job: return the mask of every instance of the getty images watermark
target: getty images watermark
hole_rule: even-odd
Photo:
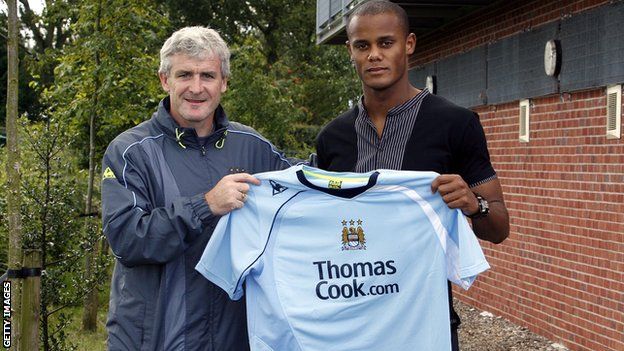
[[[2,346],[5,348],[10,348],[11,344],[11,281],[3,281],[3,313],[2,311],[3,319],[3,335]]]

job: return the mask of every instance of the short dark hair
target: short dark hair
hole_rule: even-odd
[[[395,15],[399,21],[399,24],[402,28],[406,36],[410,33],[408,16],[405,10],[400,6],[387,0],[371,0],[373,1],[368,1],[355,8],[355,9],[352,13],[348,15],[346,25],[347,36],[349,36],[349,29],[352,19],[358,16],[364,16],[390,13]]]

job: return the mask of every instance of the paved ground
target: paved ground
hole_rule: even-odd
[[[567,351],[568,349],[561,345],[548,340],[508,321],[500,317],[495,316],[490,313],[478,310],[460,302],[455,299],[455,308],[459,315],[462,321],[459,331],[460,347],[461,351]]]

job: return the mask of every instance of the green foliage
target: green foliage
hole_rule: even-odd
[[[309,153],[314,151],[314,140],[321,126],[347,108],[350,100],[354,100],[359,88],[345,54],[334,47],[318,47],[309,49],[314,52],[313,59],[308,62],[295,62],[295,58],[286,56],[270,66],[259,50],[259,42],[251,36],[242,46],[233,46],[232,75],[223,104],[231,119],[252,126],[283,150],[290,154],[305,158]],[[336,73],[340,73],[341,79],[336,79]]]
[[[107,350],[106,345],[106,332],[103,326],[105,325],[107,314],[107,310],[101,309],[98,314],[97,321],[99,326],[97,332],[86,332],[81,329],[81,324],[82,308],[71,307],[64,311],[68,322],[69,322],[64,330],[65,338],[71,340],[74,344],[75,350],[84,351],[103,351]],[[108,302],[108,293],[101,296],[100,303],[104,304]],[[108,287],[105,287],[106,292],[108,292]],[[54,323],[56,323],[56,318],[54,318]]]
[[[229,90],[224,99],[223,104],[231,119],[254,127],[262,134],[281,147],[293,146],[292,149],[297,149],[296,141],[289,132],[295,121],[304,119],[304,111],[298,108],[289,92],[294,83],[288,79],[288,67],[280,63],[274,65],[267,70],[267,63],[257,49],[257,43],[250,37],[249,44],[234,50],[235,58],[232,62],[233,77],[229,84]]]
[[[76,22],[78,18],[78,10],[81,0],[64,0],[46,1],[45,6],[40,15],[36,13],[28,6],[24,6],[30,2],[21,0],[20,13],[22,28],[27,40],[24,44],[24,49],[28,51],[28,55],[24,59],[24,65],[28,70],[30,77],[27,81],[29,88],[38,94],[37,102],[45,106],[39,99],[42,94],[54,84],[54,70],[58,63],[58,59],[67,44],[71,42],[73,35],[70,24]],[[39,120],[40,114],[30,114],[30,120]],[[43,112],[43,108],[37,112]]]
[[[71,135],[66,133],[66,123],[52,119],[39,122],[31,122],[25,116],[21,120],[20,136],[22,196],[23,247],[37,249],[42,253],[43,272],[41,280],[42,317],[47,318],[50,306],[60,306],[75,303],[76,298],[86,288],[82,277],[82,266],[75,261],[82,256],[82,246],[87,239],[81,228],[81,222],[78,209],[82,203],[81,186],[84,182],[84,173],[78,169],[76,159],[71,149]],[[69,347],[68,341],[62,338],[62,317],[56,325],[44,326],[46,333],[52,330],[49,344],[59,346],[50,349],[65,349]],[[8,236],[6,221],[0,221],[0,238]],[[0,187],[5,188],[6,184],[5,174],[0,175]],[[0,199],[0,206],[5,207],[4,191]],[[3,214],[6,208],[1,208]]]
[[[97,134],[96,159],[100,159],[106,146],[116,135],[150,117],[163,94],[157,77],[158,59],[156,53],[168,31],[167,20],[155,10],[153,4],[147,0],[139,0],[131,2],[116,0],[92,0],[82,2],[79,19],[73,26],[76,37],[72,44],[66,47],[55,71],[56,80],[55,85],[46,95],[46,100],[53,115],[72,121],[71,125],[77,136],[75,146],[81,153],[85,165],[88,150],[89,124],[89,116],[96,115]]]
[[[238,10],[244,6],[241,1],[221,0],[155,0],[159,5],[166,9],[165,12],[171,24],[172,31],[185,26],[208,26],[217,29],[227,42],[233,40],[232,35],[238,32],[239,24],[242,13]]]
[[[42,108],[38,100],[37,92],[32,88],[28,84],[34,80],[27,67],[28,53],[24,48],[20,47],[18,52],[19,64],[19,78],[18,83],[19,87],[18,114],[26,114],[29,116],[38,116]],[[0,82],[3,82],[0,85],[0,134],[4,135],[4,129],[6,116],[7,78],[8,69],[7,54],[7,41],[6,37],[7,19],[6,14],[0,12]],[[4,141],[0,141],[1,146]],[[21,38],[20,42],[24,41]]]
[[[50,323],[55,332],[48,336],[47,347],[50,351],[67,351],[86,350],[81,348],[76,343],[75,339],[69,337],[69,334],[67,330],[71,322],[71,316],[65,311],[60,311]]]

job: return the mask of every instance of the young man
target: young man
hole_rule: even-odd
[[[220,104],[221,95],[226,91],[229,74],[229,49],[216,31],[203,27],[188,27],[175,32],[161,48],[159,76],[163,88],[168,94],[149,120],[119,135],[109,146],[104,156],[102,188],[103,228],[117,260],[111,286],[109,313],[107,324],[109,350],[249,350],[244,303],[231,301],[225,292],[199,275],[194,269],[220,216],[243,206],[250,186],[260,182],[249,174],[286,168],[290,165],[269,143],[250,128],[228,120]]]
[[[346,28],[348,37],[347,47],[357,73],[362,83],[363,95],[357,106],[333,120],[321,131],[317,139],[318,167],[327,170],[365,172],[376,169],[387,169],[433,171],[440,173],[431,185],[432,192],[439,192],[449,207],[461,209],[464,214],[472,218],[473,230],[480,239],[501,243],[509,234],[509,218],[503,199],[502,189],[490,162],[484,132],[476,114],[411,85],[408,79],[408,58],[415,51],[416,37],[410,32],[407,15],[401,7],[388,1],[374,0],[357,7],[348,19]],[[451,289],[449,285],[449,303],[451,307],[451,316],[453,349],[458,350],[457,331],[459,319],[452,307]]]

